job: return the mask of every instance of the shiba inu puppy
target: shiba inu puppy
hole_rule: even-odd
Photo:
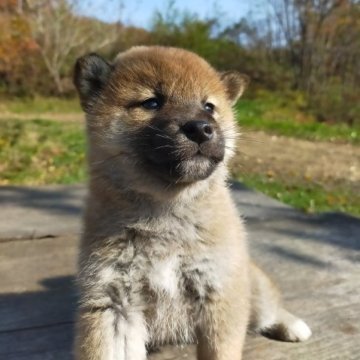
[[[181,49],[161,47],[135,47],[119,55],[112,64],[93,53],[81,58],[76,62],[74,79],[87,120],[90,181],[79,262],[80,301],[77,321],[75,355],[77,360],[146,360],[148,346],[196,342],[198,360],[241,360],[244,338],[248,327],[267,336],[286,341],[303,341],[312,334],[305,322],[287,312],[282,306],[276,289],[262,271],[253,264],[248,256],[244,226],[238,215],[226,184],[227,164],[233,153],[236,135],[232,107],[247,86],[247,78],[235,72],[219,73],[204,60],[193,53]]]

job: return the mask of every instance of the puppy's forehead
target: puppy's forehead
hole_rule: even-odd
[[[115,70],[113,78],[114,84],[120,88],[123,87],[142,90],[148,89],[151,91],[163,93],[168,96],[179,95],[187,97],[216,95],[224,93],[224,88],[218,73],[204,60],[195,54],[181,49],[157,47],[136,47],[118,56],[115,65]]]

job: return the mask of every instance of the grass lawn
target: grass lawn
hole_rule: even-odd
[[[17,184],[35,185],[57,183],[66,184],[80,182],[86,180],[85,159],[85,141],[83,123],[78,121],[61,121],[37,119],[22,119],[11,116],[0,120],[0,185]],[[243,127],[277,134],[314,140],[326,140],[360,144],[359,129],[338,125],[331,125],[315,123],[307,118],[301,119],[301,113],[286,105],[274,104],[271,99],[248,100],[244,99],[240,101],[237,107],[239,122]],[[270,179],[263,173],[249,173],[240,175],[233,175],[250,187],[263,192],[295,207],[311,212],[336,210],[350,213],[360,216],[360,196],[349,189],[335,188],[328,190],[323,186],[301,182],[295,183],[289,183],[281,179],[274,178]],[[0,112],[5,109],[15,115],[23,113],[70,113],[81,112],[77,100],[51,99],[36,99],[31,101],[15,100],[3,102],[0,106]]]
[[[318,184],[301,182],[287,182],[282,180],[270,178],[263,174],[245,174],[247,175],[235,176],[235,177],[249,187],[264,193],[269,196],[294,207],[302,210],[308,213],[312,213],[328,211],[338,211],[360,216],[360,194],[354,192],[348,189],[337,187],[331,189],[327,189]]]
[[[302,100],[297,97],[295,93],[290,96],[288,95],[282,97],[281,94],[272,94],[268,92],[259,92],[258,96],[253,99],[244,98],[240,100],[236,106],[236,111],[239,123],[242,127],[254,130],[261,130],[270,133],[304,139],[342,142],[356,144],[360,144],[360,126],[351,127],[343,124],[330,124],[316,122],[314,118],[310,115],[306,115],[301,110]],[[10,113],[15,115],[30,114],[66,114],[81,113],[81,109],[77,98],[70,99],[36,97],[31,99],[17,98],[9,100],[2,100],[0,103],[0,112]]]
[[[254,130],[261,130],[273,134],[305,139],[316,141],[327,141],[360,144],[360,126],[350,127],[345,124],[330,124],[317,122],[311,115],[306,115],[295,105],[287,98],[282,99],[281,96],[271,96],[267,94],[255,99],[241,99],[236,106],[236,110],[239,123],[242,127]]]
[[[85,138],[82,124],[74,122],[59,122],[55,121],[38,119],[30,120],[22,120],[10,119],[8,120],[0,120],[0,185],[15,184],[23,184],[32,185],[57,183],[61,183],[65,184],[79,182],[85,180]]]

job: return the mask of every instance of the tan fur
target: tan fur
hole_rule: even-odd
[[[179,49],[158,47],[137,47],[119,55],[110,67],[95,55],[78,59],[74,78],[87,118],[89,148],[88,152],[90,179],[79,263],[79,279],[80,299],[76,335],[75,356],[77,360],[143,360],[147,357],[145,347],[164,344],[198,342],[198,360],[234,360],[242,358],[242,348],[249,320],[256,331],[272,335],[271,328],[280,323],[288,328],[276,289],[261,271],[249,262],[244,227],[238,215],[226,184],[226,165],[234,150],[236,130],[231,107],[245,87],[247,79],[235,73],[219,74],[204,60],[190,52]],[[185,147],[194,146],[179,133],[177,125],[185,120],[206,118],[213,124],[216,135],[223,134],[225,154],[210,173],[206,172],[211,164],[206,160],[193,162],[189,156],[178,164],[180,174],[176,181],[169,181],[149,172],[138,153],[143,141],[149,141],[148,136],[139,137],[138,132],[151,127],[157,114],[166,120],[164,130],[155,135],[180,139],[179,145],[163,145],[185,157]],[[159,111],[145,109],[141,103],[159,94],[165,99]],[[215,105],[215,111],[211,116],[203,111],[202,104],[207,101]],[[205,148],[204,152],[216,154],[221,144],[220,139],[218,144]],[[284,335],[283,340],[297,341],[296,334]]]

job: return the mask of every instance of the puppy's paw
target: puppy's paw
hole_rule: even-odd
[[[301,342],[306,340],[310,338],[312,334],[311,330],[305,322],[301,319],[297,319],[294,323],[290,324],[278,323],[271,326],[261,330],[261,334],[269,338],[276,340],[290,342]]]
[[[298,319],[292,324],[291,324],[288,330],[290,334],[291,339],[296,339],[290,341],[305,341],[311,337],[312,333],[312,332],[310,328],[303,320],[299,319]]]
[[[269,338],[276,340],[290,342],[300,342],[305,341],[310,338],[312,334],[311,330],[307,324],[302,320],[282,309],[276,322],[273,324],[261,330],[261,334]]]

